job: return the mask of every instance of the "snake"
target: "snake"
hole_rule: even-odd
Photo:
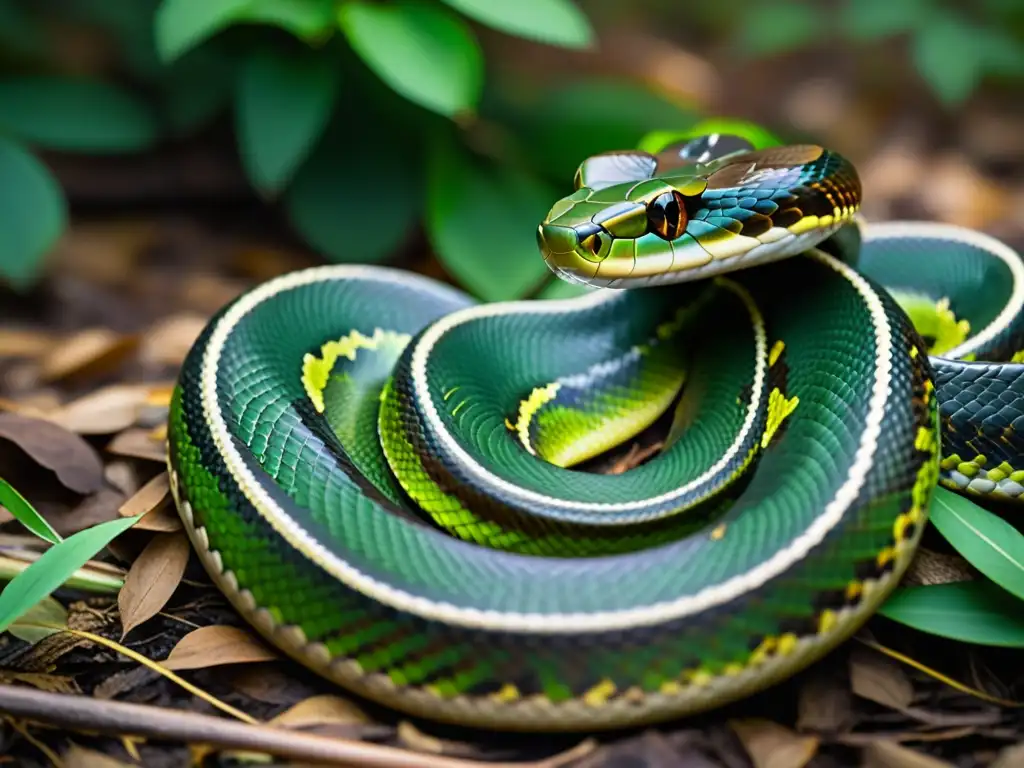
[[[537,224],[537,255],[577,296],[482,303],[444,281],[383,265],[328,264],[286,273],[247,290],[211,318],[182,365],[169,410],[167,454],[171,491],[187,534],[212,580],[246,621],[278,650],[353,694],[399,712],[463,726],[506,731],[581,731],[628,727],[692,715],[759,692],[804,669],[858,630],[896,586],[918,547],[936,484],[988,498],[1014,499],[1022,491],[1020,361],[1024,271],[1016,254],[996,239],[958,227],[920,222],[865,224],[861,211],[862,188],[854,165],[838,153],[813,144],[755,147],[738,135],[706,134],[669,145],[660,152],[611,151],[584,159],[569,193]],[[651,455],[620,454],[646,434],[658,437]],[[482,237],[479,259],[491,258]]]

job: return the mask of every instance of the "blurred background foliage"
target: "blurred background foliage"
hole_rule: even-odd
[[[137,156],[200,140],[227,141],[254,197],[324,261],[398,263],[414,242],[425,242],[449,277],[484,300],[565,294],[570,287],[549,281],[534,244],[535,224],[568,187],[578,162],[592,152],[638,145],[650,132],[699,130],[708,115],[765,115],[762,105],[791,98],[756,73],[789,67],[805,77],[838,68],[859,87],[949,116],[962,112],[980,87],[1012,94],[1024,81],[1024,4],[1016,0],[725,0],[686,4],[673,0],[385,0],[0,0],[0,278],[17,291],[29,291],[46,273],[47,256],[68,224],[70,196],[56,167],[68,156]],[[771,128],[787,139],[819,134],[830,120],[850,127],[830,133],[857,161],[870,150],[855,140],[862,123],[847,118],[826,84]]]

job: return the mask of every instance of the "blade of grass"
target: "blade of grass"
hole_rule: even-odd
[[[6,481],[0,478],[0,503],[27,529],[40,538],[53,544],[59,543],[63,539],[50,525],[18,491]]]

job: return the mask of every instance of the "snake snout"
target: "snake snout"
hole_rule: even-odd
[[[587,282],[596,276],[599,263],[608,253],[595,253],[595,243],[601,243],[592,236],[582,239],[577,228],[544,223],[538,227],[538,244],[548,267],[563,279],[572,282]]]

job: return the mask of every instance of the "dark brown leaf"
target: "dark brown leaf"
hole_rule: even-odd
[[[324,694],[311,697],[299,702],[270,720],[269,724],[281,727],[296,728],[305,728],[326,725],[342,725],[363,724],[372,722],[365,712],[350,700],[328,694]]]
[[[166,447],[164,441],[155,439],[151,431],[139,428],[131,428],[119,434],[106,446],[106,451],[114,454],[133,457],[161,463],[166,462]]]
[[[850,657],[850,675],[852,691],[857,695],[896,710],[903,710],[910,706],[914,697],[913,686],[901,667],[895,662],[865,648],[855,648]]]
[[[135,529],[170,532],[182,529],[181,521],[171,503],[171,498],[167,471],[161,473],[148,482],[131,498],[124,503],[119,510],[120,515],[128,517],[144,513],[143,518],[136,524]]]
[[[58,425],[42,419],[31,418],[8,412],[0,412],[0,437],[15,443],[19,448],[40,465],[54,471],[59,481],[67,488],[81,494],[93,493],[103,486],[103,465],[98,453],[82,438]]]
[[[799,713],[796,726],[799,731],[812,731],[822,733],[834,733],[846,730],[852,725],[855,719],[852,694],[847,684],[836,676],[823,670],[807,679],[801,688],[799,698]]]
[[[865,747],[863,754],[863,768],[954,768],[952,764],[934,757],[918,752],[895,742],[880,739]]]
[[[138,336],[127,336],[102,328],[84,330],[66,339],[54,347],[41,361],[41,375],[44,381],[56,381],[73,377],[87,377],[114,371],[137,348],[139,341]]]

